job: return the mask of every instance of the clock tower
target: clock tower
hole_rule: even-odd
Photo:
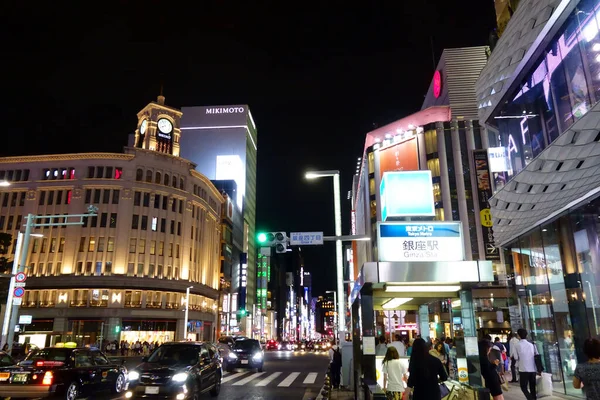
[[[180,121],[183,114],[180,110],[165,105],[165,98],[161,93],[158,97],[156,102],[151,102],[137,113],[138,120],[134,143],[135,147],[155,151],[172,155],[178,157],[180,153],[180,138],[181,134]]]

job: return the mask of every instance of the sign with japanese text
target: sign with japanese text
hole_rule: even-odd
[[[292,232],[290,239],[290,245],[323,245],[323,232]]]
[[[496,261],[500,260],[499,250],[495,245],[493,233],[493,222],[488,198],[492,197],[492,191],[489,167],[488,154],[487,150],[474,150],[473,153],[477,183],[478,201],[480,213],[480,219],[484,248],[484,252],[485,260],[489,260]]]
[[[378,250],[380,262],[442,261],[464,261],[464,253],[461,226],[460,222],[392,222],[378,224]]]

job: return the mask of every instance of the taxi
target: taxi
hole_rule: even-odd
[[[124,365],[112,362],[98,349],[91,347],[78,347],[76,343],[59,343],[54,346],[34,350],[27,355],[24,360],[15,365],[0,367],[0,398],[12,397],[23,398],[60,398],[70,400],[104,390],[109,390],[116,395],[123,392],[128,388],[128,373]]]

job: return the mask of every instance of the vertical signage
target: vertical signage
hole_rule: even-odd
[[[492,191],[487,150],[474,150],[473,155],[477,180],[479,206],[480,212],[480,221],[482,226],[483,240],[486,260],[491,260],[495,261],[500,260],[499,250],[495,246],[493,234],[493,223],[490,208],[489,199],[492,195]]]
[[[238,309],[245,310],[246,306],[246,296],[247,274],[247,253],[240,253],[240,270],[239,274],[240,278],[239,290],[238,303]]]

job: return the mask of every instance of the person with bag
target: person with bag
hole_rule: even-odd
[[[446,385],[439,382],[445,382],[448,378],[447,373],[440,359],[429,354],[429,347],[423,339],[419,338],[413,342],[413,348],[409,364],[409,376],[407,385],[413,392],[412,400],[433,400],[442,398],[442,390],[445,392],[444,396],[448,395],[449,391]]]
[[[593,338],[585,340],[583,348],[584,353],[588,359],[588,361],[584,363],[578,364],[574,372],[573,383],[574,388],[579,389],[583,387],[584,392],[587,400],[595,400],[600,398],[600,340]]]
[[[491,342],[485,339],[478,342],[481,374],[485,380],[485,387],[489,389],[493,400],[504,400],[502,389],[501,387],[502,381],[501,375],[497,371],[497,367],[500,363],[500,360],[496,359],[494,363],[491,362],[489,357],[493,346]]]
[[[395,347],[389,347],[384,357],[382,366],[383,378],[383,389],[386,393],[387,400],[402,400],[406,389],[405,383],[406,381],[407,371],[403,364],[401,363],[399,354]]]
[[[332,386],[335,389],[339,389],[340,385],[341,378],[342,358],[341,352],[338,346],[334,340],[329,351],[330,359],[330,367]]]
[[[519,372],[520,387],[527,400],[537,400],[536,376],[542,372],[538,370],[538,366],[536,362],[537,348],[527,340],[527,330],[522,328],[517,331],[517,333],[520,338],[519,342],[515,347],[515,352],[513,353]],[[529,384],[529,391],[527,387]]]
[[[518,376],[516,368],[516,361],[514,357],[514,356],[519,340],[516,333],[512,333],[512,337],[509,342],[510,369],[511,373],[511,383],[516,383],[518,382],[517,378]]]

